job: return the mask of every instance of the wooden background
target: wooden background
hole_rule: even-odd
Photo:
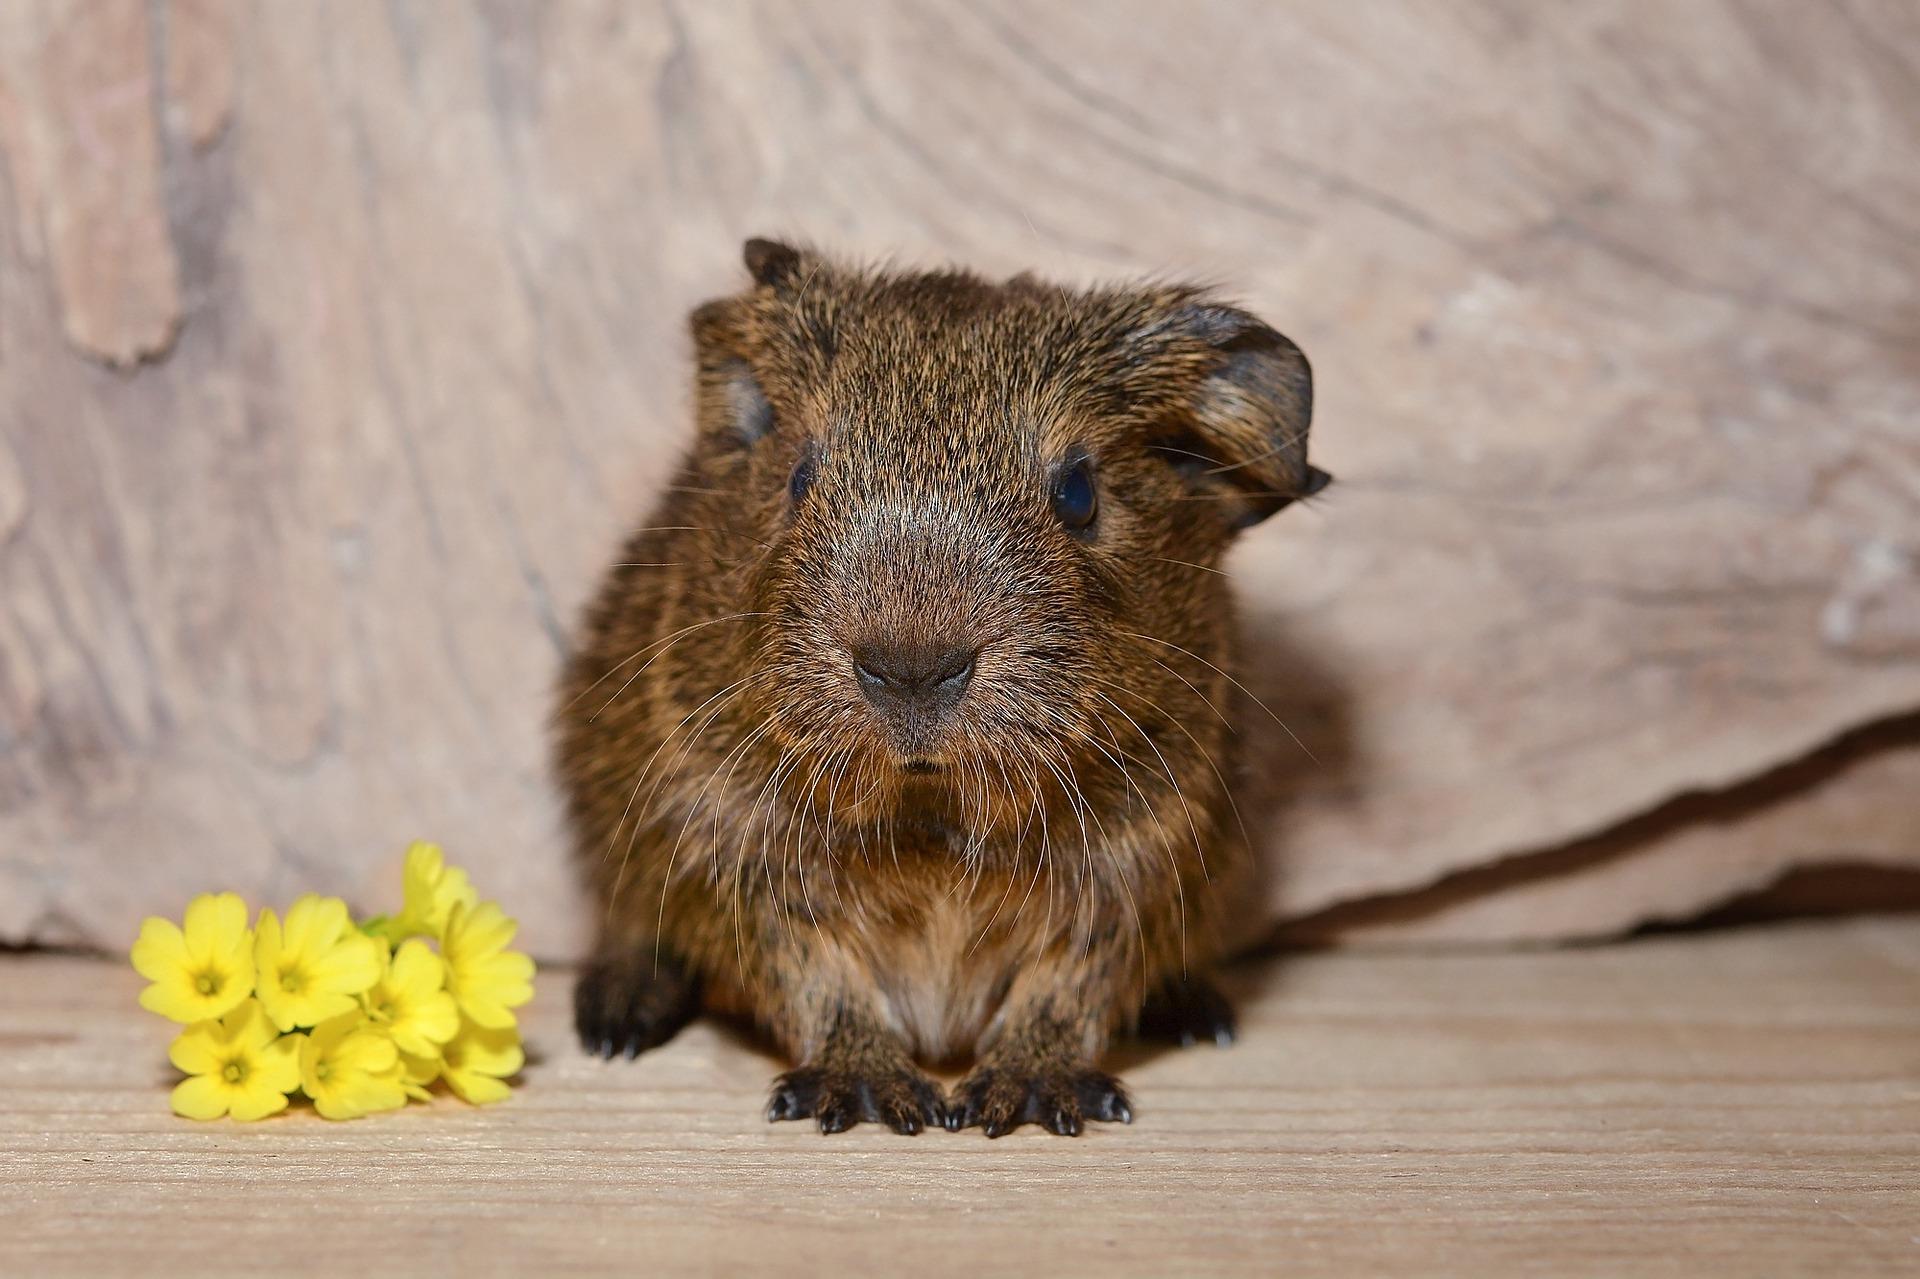
[[[775,232],[854,254],[1090,279],[1151,271],[1217,278],[1305,347],[1319,375],[1315,457],[1342,479],[1327,501],[1268,525],[1238,553],[1259,689],[1313,752],[1262,730],[1248,800],[1270,872],[1264,904],[1302,937],[1487,938],[1590,936],[1696,912],[1814,867],[1920,866],[1920,6],[1907,3],[1473,3],[816,5],[8,0],[0,26],[0,941],[124,946],[138,917],[217,886],[272,901],[313,885],[370,906],[392,899],[403,842],[434,836],[521,916],[536,951],[565,956],[581,937],[544,768],[540,722],[574,610],[674,458],[687,412],[684,312],[739,283],[738,241]]]

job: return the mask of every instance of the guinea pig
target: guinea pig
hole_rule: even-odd
[[[1090,1120],[1131,1122],[1131,1103],[1100,1062],[1113,1036],[1137,1029],[1226,1043],[1233,1012],[1205,975],[1218,956],[1223,887],[1250,855],[1232,805],[1234,610],[1220,560],[1239,532],[1329,483],[1307,460],[1311,369],[1291,340],[1198,287],[1158,283],[1087,290],[969,273],[869,270],[764,239],[744,246],[751,287],[692,313],[698,431],[674,481],[597,590],[556,700],[555,755],[579,862],[597,906],[598,935],[575,991],[576,1030],[589,1053],[630,1056],[665,1041],[702,1008],[751,1016],[792,1060],[766,1110],[771,1121],[813,1118],[825,1133],[871,1121],[908,1134],[930,1125],[1001,1135],[1027,1122],[1073,1136]],[[921,1067],[959,1058],[973,1064],[949,1095]]]

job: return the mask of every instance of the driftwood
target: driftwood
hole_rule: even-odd
[[[1311,353],[1319,380],[1315,455],[1342,480],[1325,500],[1267,526],[1234,559],[1247,601],[1253,688],[1300,742],[1254,710],[1246,814],[1268,864],[1268,919],[1439,885],[1452,896],[1358,935],[1585,936],[1697,910],[1795,867],[1830,860],[1920,863],[1911,735],[1836,749],[1850,730],[1920,711],[1920,18],[1909,4],[1370,5],[777,7],[243,5],[222,0],[24,0],[0,10],[0,939],[123,946],[139,916],[216,885],[271,900],[308,887],[386,899],[406,839],[436,836],[521,915],[534,948],[565,955],[582,936],[544,772],[541,720],[574,608],[673,460],[687,412],[684,312],[737,282],[738,240],[772,231],[859,253],[1094,279],[1149,270],[1221,278]],[[1738,821],[1646,821],[1700,791],[1737,793]],[[1809,796],[1781,772],[1824,748],[1845,757]],[[1538,898],[1462,876],[1522,858]]]

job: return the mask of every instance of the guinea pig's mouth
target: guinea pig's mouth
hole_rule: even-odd
[[[945,765],[937,760],[924,757],[912,757],[905,760],[901,765],[902,771],[910,775],[930,775],[939,773],[945,770]]]

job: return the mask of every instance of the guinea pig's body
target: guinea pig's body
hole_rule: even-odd
[[[1247,849],[1226,784],[1233,764],[1231,602],[1217,563],[1237,530],[1326,483],[1305,459],[1311,378],[1297,348],[1253,318],[1180,286],[1076,292],[1020,278],[996,285],[964,273],[890,274],[853,269],[762,240],[746,250],[755,288],[696,311],[699,434],[677,479],[603,584],[563,683],[557,754],[582,865],[599,905],[600,937],[576,993],[577,1028],[590,1052],[632,1055],[673,1033],[703,1005],[754,1016],[797,1062],[775,1085],[770,1118],[814,1117],[829,1132],[866,1119],[910,1133],[929,1123],[1001,1133],[1028,1121],[1073,1134],[1085,1119],[1129,1120],[1126,1096],[1097,1066],[1111,1036],[1142,1022],[1188,1039],[1230,1036],[1231,1011],[1200,975],[1217,956],[1219,894]],[[959,1057],[976,1063],[949,1099],[916,1064]]]

